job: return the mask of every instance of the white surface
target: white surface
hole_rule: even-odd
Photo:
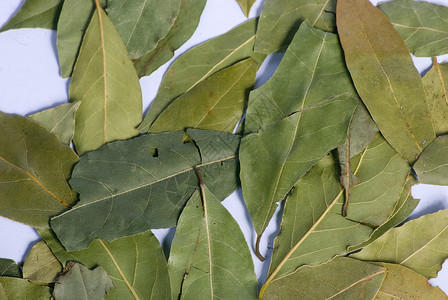
[[[0,110],[5,112],[26,115],[67,102],[69,98],[67,94],[69,81],[60,77],[55,43],[56,36],[55,32],[39,29],[22,29],[8,31],[0,34]],[[176,52],[176,56],[197,44],[225,32],[246,20],[235,0],[208,0],[198,28],[190,40]],[[18,262],[23,261],[30,248],[39,237],[34,229],[16,222],[0,217],[0,257],[11,258]],[[448,208],[448,187],[421,185],[413,187],[412,194],[422,200],[411,217],[417,217],[425,213],[429,213]],[[252,250],[256,237],[248,214],[239,189],[223,202],[225,206],[239,223]],[[278,231],[279,224],[276,213],[261,241],[260,248],[263,255],[267,256],[267,261],[263,264],[253,255],[255,267],[260,282],[264,282],[268,268],[268,262],[272,248],[273,239]],[[156,94],[163,75],[170,63],[167,63],[150,76],[141,79],[144,109],[146,109]],[[256,85],[258,87],[270,77],[281,59],[282,55],[278,54],[268,57],[260,70]],[[24,1],[19,0],[0,1],[0,27],[18,10]],[[429,282],[439,285],[448,295],[448,263],[445,264],[437,279],[433,279]],[[172,237],[174,230],[154,230],[166,249],[169,245],[169,239],[163,238],[167,235]],[[427,58],[419,58],[414,60],[418,65],[418,69],[422,72],[430,66],[431,61]],[[259,16],[263,0],[258,0],[253,8],[250,17]],[[448,0],[436,0],[431,2],[448,5]],[[375,3],[380,1],[371,1]]]

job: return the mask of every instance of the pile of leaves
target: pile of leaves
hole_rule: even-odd
[[[435,56],[448,53],[448,7],[412,0],[392,0],[375,7],[367,0],[266,0],[259,19],[251,19],[232,30],[195,47],[179,57],[166,72],[158,92],[143,120],[139,78],[150,74],[172,57],[174,52],[194,33],[206,0],[94,0],[27,0],[19,12],[0,30],[35,27],[57,30],[57,46],[62,77],[71,77],[68,103],[26,117],[0,113],[0,215],[36,228],[43,240],[34,245],[21,268],[9,259],[0,259],[0,299],[257,299],[447,299],[446,294],[426,281],[436,276],[448,254],[448,209],[404,223],[417,204],[409,192],[415,183],[448,185],[448,79],[448,65],[433,61],[433,68],[421,79],[410,56]],[[258,244],[278,205],[283,205],[281,229],[275,240],[267,279],[259,291],[250,250],[237,223],[220,202],[240,186],[257,236],[256,253],[263,261]],[[275,52],[286,52],[273,77],[258,89],[253,89],[256,73],[266,56]],[[167,260],[151,229],[175,227],[176,231]],[[254,1],[238,1],[246,15]]]

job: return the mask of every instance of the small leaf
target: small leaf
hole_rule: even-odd
[[[62,265],[53,254],[50,249],[44,241],[40,241],[34,245],[25,260],[23,267],[23,278],[27,279],[35,283],[44,283],[49,284],[54,282],[57,276],[62,270]]]
[[[0,32],[6,31],[12,29],[29,28],[33,28],[56,29],[56,26],[61,8],[62,6],[63,0],[25,0],[24,4],[20,9],[0,30]]]
[[[12,260],[10,259],[0,258],[0,276],[1,276],[13,277],[22,278],[22,273],[19,266]]]
[[[243,12],[246,17],[249,17],[249,15],[251,8],[256,1],[257,0],[237,0],[237,1],[241,8]]]
[[[27,280],[18,278],[8,277],[0,277],[0,299],[4,300],[8,300],[27,299],[46,300],[50,298],[50,288],[47,286],[43,286],[31,283]]]
[[[30,119],[16,115],[10,115],[0,112],[0,131],[2,135],[2,142],[0,146],[0,181],[2,185],[0,192],[1,205],[0,214],[6,217],[33,227],[48,228],[49,218],[72,206],[77,198],[75,192],[70,189],[67,180],[70,176],[73,165],[78,161],[78,157],[68,146],[61,143],[58,138]]]
[[[61,105],[38,113],[28,116],[32,119],[44,127],[57,136],[62,143],[69,145],[72,139],[74,134],[75,124],[75,114],[80,104],[78,101],[74,103]]]
[[[426,97],[420,76],[414,66],[406,45],[382,12],[376,8],[367,0],[338,0],[337,25],[348,68],[358,92],[363,101],[385,138],[402,157],[413,163],[426,146],[434,139],[435,135],[426,101]]]
[[[69,300],[87,300],[104,299],[105,295],[110,289],[114,288],[114,285],[108,275],[101,266],[97,267],[93,270],[92,270],[78,263],[69,263],[67,266],[67,271],[58,277],[54,290],[54,295],[56,300],[60,299]]]
[[[446,154],[448,147],[448,135],[444,135],[438,137],[428,146],[414,165],[414,169],[418,177],[419,183],[441,185],[448,185],[448,162]]]

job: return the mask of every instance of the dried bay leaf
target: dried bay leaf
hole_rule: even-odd
[[[172,245],[169,261],[169,270],[172,283],[172,299],[257,299],[257,280],[249,249],[242,233],[237,223],[208,188],[204,186],[200,191],[195,192],[187,204],[181,215]]]
[[[431,3],[425,1],[403,0],[394,0],[378,4],[378,8],[385,13],[399,34],[401,35],[410,51],[416,56],[435,56],[448,54],[448,7]]]
[[[265,56],[253,53],[253,48],[257,23],[257,19],[252,19],[230,31],[193,48],[178,58],[167,71],[163,79],[157,94],[150,107],[147,114],[139,127],[139,131],[148,131],[151,125],[162,112],[177,98],[183,94],[190,91],[200,83],[218,71],[249,57],[253,57],[260,65]]]
[[[79,102],[69,104],[65,104],[40,112],[34,114],[29,116],[32,119],[47,129],[58,137],[61,142],[68,145],[70,144],[74,134],[75,124],[75,114],[80,104]]]
[[[196,145],[191,142],[182,143],[184,132],[171,132],[145,135],[129,140],[109,143],[100,149],[82,156],[79,163],[74,168],[70,182],[71,186],[80,194],[80,200],[73,209],[52,219],[51,226],[68,251],[86,248],[95,237],[110,241],[125,236],[142,232],[152,228],[165,228],[174,226],[183,207],[198,185],[194,169],[195,166],[203,172],[206,186],[210,182],[210,187],[215,195],[223,196],[222,200],[235,190],[238,186],[237,176],[238,164],[237,152],[240,138],[223,132],[191,130],[187,131],[194,140],[196,135],[202,141]],[[200,157],[214,158],[209,161]],[[217,183],[218,176],[221,182]]]
[[[40,283],[49,284],[55,282],[57,276],[62,270],[62,266],[61,264],[51,251],[51,250],[44,241],[40,241],[34,245],[29,253],[26,258],[23,267],[23,278],[27,279],[35,283]]]
[[[250,12],[251,8],[256,1],[257,0],[237,0],[237,1],[241,8],[245,16],[248,17]]]
[[[280,0],[269,0],[264,3],[261,13],[259,26],[255,43],[255,51],[260,53],[269,54],[275,52],[284,52],[293,39],[297,30],[303,21],[308,20],[315,28],[330,32],[334,32],[336,28],[335,20],[336,0],[292,0],[288,1]]]
[[[14,277],[21,278],[22,278],[22,273],[20,267],[13,260],[4,258],[0,258],[0,276]]]
[[[61,143],[58,138],[30,119],[16,115],[11,115],[0,112],[0,131],[2,135],[2,142],[0,146],[0,180],[1,184],[0,195],[0,215],[36,228],[48,228],[49,218],[72,206],[77,199],[75,192],[71,190],[67,182],[74,164],[78,161],[78,157],[68,146]]]
[[[429,184],[444,185],[448,185],[448,176],[447,178],[448,171],[447,160],[446,155],[448,147],[448,135],[444,135],[438,137],[428,146],[414,165],[414,169],[418,177],[419,183]]]
[[[358,92],[363,101],[385,138],[409,163],[413,163],[426,146],[434,139],[435,135],[426,101],[426,97],[420,76],[414,66],[408,50],[402,39],[389,22],[386,16],[367,0],[354,1],[350,0],[338,0],[337,25],[348,68]]]
[[[139,81],[126,49],[114,27],[96,0],[96,10],[86,31],[77,61],[75,65],[69,91],[71,101],[80,101],[81,103],[76,114],[74,142],[77,152],[81,154],[98,148],[104,144],[111,141],[130,138],[139,134],[135,127],[141,122],[142,108],[141,92]]]
[[[433,65],[430,71],[429,70],[423,78],[423,82],[426,93],[429,110],[432,116],[431,120],[432,120],[437,135],[440,135],[448,133],[448,64],[439,64],[436,58],[433,58]]]
[[[188,128],[215,130],[232,133],[239,120],[240,120],[246,107],[249,92],[254,86],[256,73],[258,66],[257,62],[249,58],[217,72],[204,81],[200,82],[189,91],[183,94],[172,102],[158,117],[150,127],[149,132],[154,133],[169,131],[184,130]]]
[[[0,277],[0,299],[5,300],[29,299],[38,300],[47,300],[51,297],[50,290],[49,286],[43,286],[32,283],[25,279],[9,277]]]
[[[108,275],[101,266],[99,266],[92,270],[78,263],[69,263],[67,266],[67,271],[59,276],[55,285],[54,294],[55,299],[74,300],[90,300],[103,299],[108,291],[114,288],[114,285]]]
[[[372,243],[364,248],[359,252],[350,256],[358,259],[393,263],[402,265],[411,269],[419,273],[428,278],[436,277],[444,260],[448,257],[448,250],[446,246],[446,241],[448,238],[448,210],[442,210],[432,214],[425,215],[417,219],[410,221],[399,227],[391,229]]]

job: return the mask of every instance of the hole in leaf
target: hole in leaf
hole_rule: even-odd
[[[158,157],[158,148],[154,148],[154,147],[150,149],[150,154],[151,152],[152,157]]]

